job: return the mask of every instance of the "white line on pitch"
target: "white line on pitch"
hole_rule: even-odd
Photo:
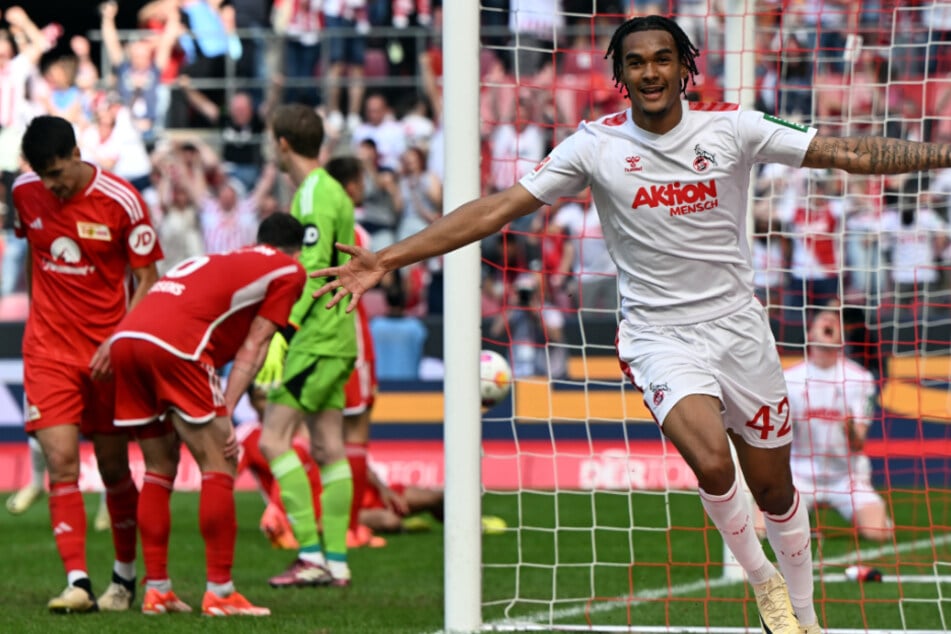
[[[516,620],[506,619],[498,619],[485,624],[489,627],[518,626],[521,622],[528,626],[547,621],[548,623],[586,615],[636,607],[641,603],[668,596],[677,596],[689,594],[707,589],[721,588],[743,582],[743,579],[725,578],[714,578],[707,580],[703,579],[685,584],[679,584],[671,587],[646,590],[635,595],[624,595],[600,602],[588,605],[538,613],[521,617]],[[921,548],[942,545],[951,541],[951,533],[932,539],[878,546],[850,553],[823,561],[821,566],[839,566],[874,559],[891,554],[896,554],[913,551]],[[819,562],[814,562],[814,568],[819,569]],[[934,581],[945,580],[936,576]]]

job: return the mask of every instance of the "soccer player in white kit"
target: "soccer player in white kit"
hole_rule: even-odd
[[[793,429],[791,464],[794,482],[807,509],[819,504],[828,504],[848,520],[852,521],[861,537],[879,541],[889,540],[893,534],[893,525],[884,501],[871,485],[871,467],[869,459],[862,451],[877,401],[876,380],[868,370],[845,356],[840,309],[831,307],[816,313],[809,327],[805,360],[785,370]]]
[[[697,475],[703,506],[751,580],[765,633],[777,634],[821,633],[813,603],[813,572],[808,514],[794,487],[789,462],[792,426],[782,369],[762,306],[753,299],[752,273],[746,231],[747,193],[752,165],[761,162],[780,162],[794,167],[837,168],[856,173],[894,173],[951,166],[951,145],[925,144],[894,139],[819,137],[816,131],[729,104],[689,104],[680,97],[695,74],[697,50],[674,21],[659,15],[629,19],[616,30],[609,47],[616,82],[630,99],[632,108],[582,125],[518,183],[508,189],[464,204],[418,233],[376,253],[343,245],[337,247],[353,256],[348,264],[311,273],[331,279],[315,295],[336,292],[330,306],[352,293],[348,310],[390,270],[448,252],[501,230],[507,223],[590,185],[609,251],[617,266],[622,306],[618,337],[618,356],[663,431]],[[751,509],[739,489],[728,440],[733,441],[743,473],[758,506],[765,512],[767,532],[782,574],[768,561],[753,529]]]

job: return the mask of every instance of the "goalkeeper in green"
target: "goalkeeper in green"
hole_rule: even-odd
[[[351,576],[347,562],[346,537],[353,492],[351,472],[345,453],[343,427],[344,388],[352,370],[357,352],[354,318],[343,306],[326,309],[329,298],[313,299],[313,291],[325,283],[325,278],[309,278],[306,289],[289,316],[297,332],[274,335],[258,384],[270,387],[259,446],[280,486],[282,500],[300,549],[298,557],[285,572],[268,580],[272,587],[349,585]],[[300,104],[280,105],[271,116],[270,131],[279,168],[287,173],[297,188],[290,211],[306,229],[300,260],[307,272],[345,263],[350,257],[335,248],[335,243],[354,244],[354,209],[345,189],[321,167],[318,159],[324,132],[321,118],[312,109]],[[323,544],[318,534],[309,480],[291,443],[302,422],[307,424],[311,440],[310,451],[320,470]]]

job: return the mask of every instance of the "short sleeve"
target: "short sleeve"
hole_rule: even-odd
[[[741,111],[737,119],[737,136],[742,148],[752,163],[778,163],[795,167],[800,167],[810,143],[817,133],[816,129],[756,111]]]
[[[287,273],[276,278],[269,284],[267,292],[257,314],[271,321],[280,327],[287,326],[291,309],[302,294],[307,278],[305,271],[299,263],[287,264]]]
[[[548,204],[553,204],[558,198],[574,196],[590,184],[592,170],[597,158],[598,138],[584,126],[561,143],[518,182],[535,197]]]

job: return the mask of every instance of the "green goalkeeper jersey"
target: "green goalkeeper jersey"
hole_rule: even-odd
[[[352,202],[343,187],[321,167],[309,173],[296,192],[289,212],[302,223],[305,231],[300,261],[308,273],[323,268],[345,264],[350,259],[348,255],[336,249],[335,243],[354,244],[354,210]],[[326,278],[308,278],[304,292],[291,311],[290,321],[299,327],[291,343],[292,347],[322,356],[343,357],[356,357],[357,350],[354,314],[346,312],[346,300],[328,310],[326,306],[333,293],[314,299],[312,293],[326,282]]]

